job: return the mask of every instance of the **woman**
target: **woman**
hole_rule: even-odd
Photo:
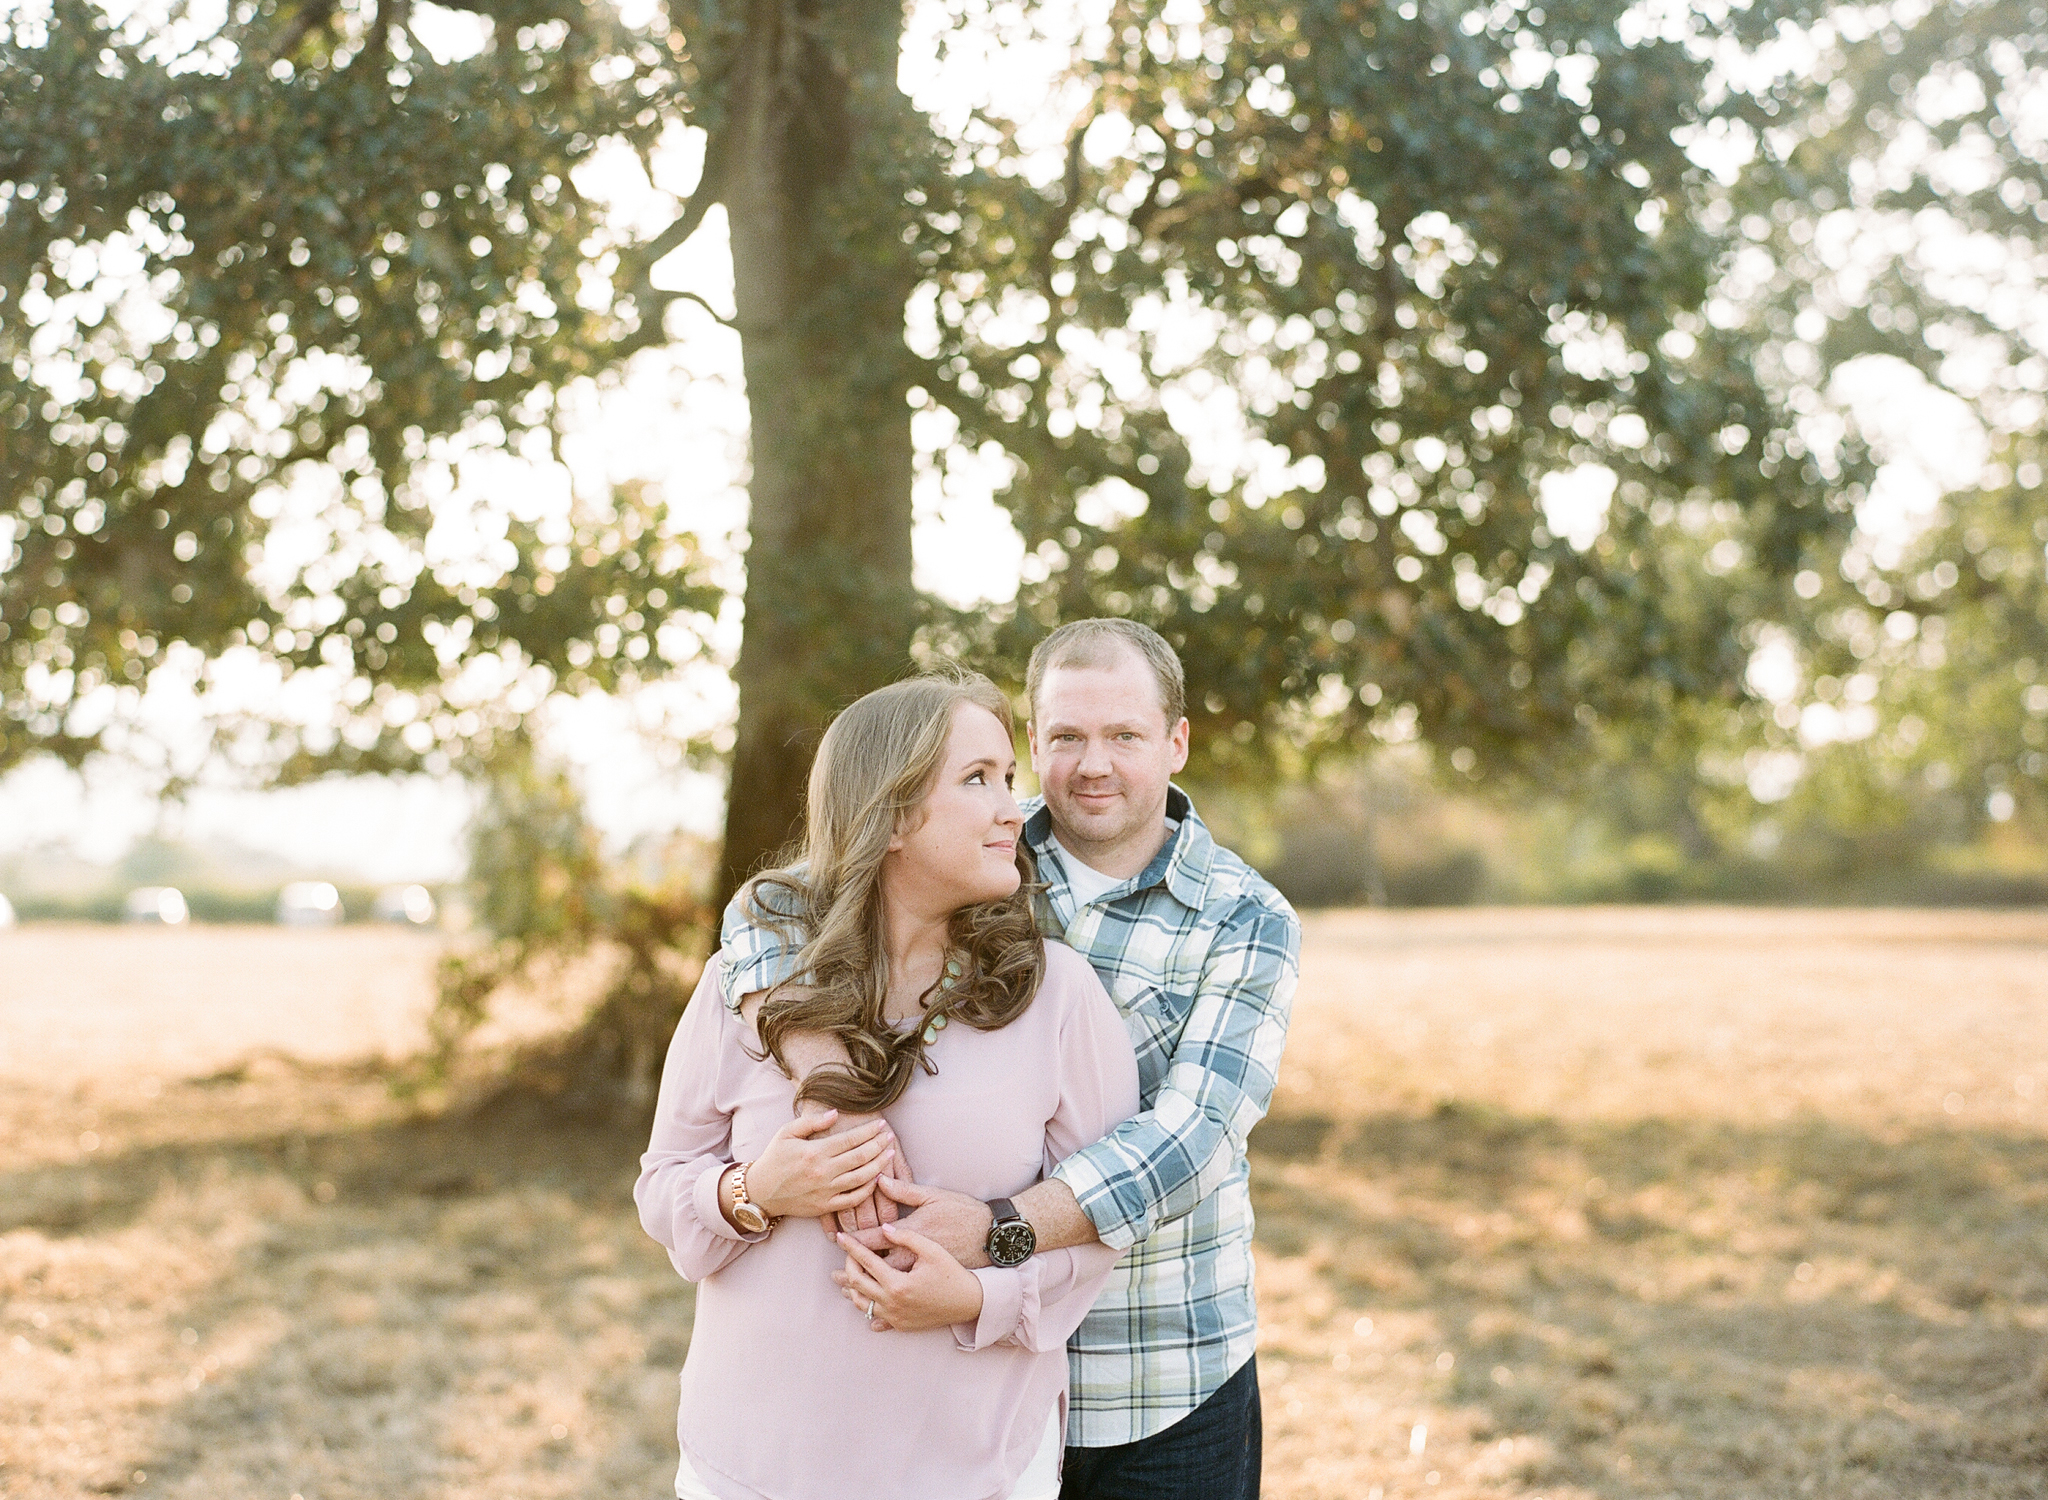
[[[864,1251],[783,1219],[820,1218],[864,1199],[900,1144],[926,1181],[991,1200],[1013,1195],[1137,1110],[1137,1071],[1123,1022],[1086,961],[1036,932],[1012,782],[1015,766],[1008,701],[983,677],[898,682],[856,701],[827,730],[811,770],[804,863],[759,877],[749,891],[754,912],[800,939],[799,984],[770,990],[752,1026],[727,1007],[713,960],[674,1037],[636,1197],[644,1224],[685,1278],[702,1283],[681,1388],[679,1497],[727,1500],[1050,1500],[1057,1493],[1066,1393],[1065,1344],[1107,1277],[1116,1253],[1099,1245],[1039,1254],[1014,1267],[967,1271],[930,1240],[898,1233],[914,1262],[878,1318]],[[784,1064],[784,1041],[798,1034],[835,1038],[847,1063],[809,1073],[800,1095]],[[865,1128],[828,1137],[832,1113],[791,1116],[800,1103],[883,1115]]]

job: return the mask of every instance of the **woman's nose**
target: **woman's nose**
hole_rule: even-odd
[[[1001,825],[1020,828],[1023,820],[1021,809],[1012,792],[1006,789],[1001,806],[998,810],[996,821]]]

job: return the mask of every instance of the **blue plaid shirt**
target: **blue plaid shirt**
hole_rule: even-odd
[[[1141,873],[1080,905],[1041,800],[1027,801],[1023,835],[1046,885],[1041,924],[1089,959],[1130,1027],[1140,1074],[1141,1112],[1055,1168],[1107,1244],[1125,1250],[1100,1298],[1070,1342],[1069,1446],[1103,1447],[1130,1443],[1167,1428],[1200,1405],[1249,1359],[1257,1341],[1246,1137],[1271,1102],[1298,975],[1300,923],[1284,899],[1241,859],[1216,844],[1180,788],[1169,789],[1168,814],[1179,826]],[[746,925],[736,905],[725,913],[724,992],[735,999],[788,977],[792,958],[769,932]]]

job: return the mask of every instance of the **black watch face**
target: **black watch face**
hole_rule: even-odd
[[[1014,1267],[1029,1259],[1035,1249],[1035,1233],[1029,1224],[1021,1220],[1012,1220],[996,1224],[990,1232],[987,1248],[990,1261],[998,1267]]]

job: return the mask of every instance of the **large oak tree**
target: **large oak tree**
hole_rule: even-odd
[[[712,597],[695,546],[653,496],[628,492],[580,513],[572,536],[517,519],[474,566],[428,566],[426,461],[445,434],[515,447],[552,430],[566,387],[673,337],[700,312],[655,271],[722,204],[730,229],[751,419],[751,531],[725,885],[791,830],[810,743],[832,707],[905,669],[921,621],[930,649],[1015,654],[1056,617],[1110,610],[1156,623],[1188,657],[1202,744],[1239,754],[1276,741],[1420,732],[1466,764],[1553,751],[1592,724],[1740,691],[1744,626],[1733,594],[1677,584],[1664,538],[1710,514],[1770,570],[1786,571],[1840,530],[1854,451],[1819,451],[1756,366],[1760,339],[1706,315],[1740,231],[1690,141],[1768,124],[1781,99],[1716,83],[1709,54],[1749,47],[1814,7],[1774,0],[1645,33],[1623,0],[1481,6],[1404,0],[1115,0],[1089,17],[1054,103],[1067,143],[1050,160],[1019,122],[976,111],[942,134],[900,90],[901,5],[817,0],[677,1],[639,25],[584,0],[478,0],[490,39],[477,55],[442,64],[417,42],[408,0],[245,0],[213,31],[56,0],[45,20],[17,13],[0,64],[0,472],[9,527],[0,586],[0,766],[39,751],[89,754],[107,709],[183,642],[210,657],[235,644],[351,680],[334,739],[301,738],[285,769],[401,767],[502,726],[456,686],[482,656],[561,685],[630,686],[699,649]],[[919,604],[909,574],[915,468],[970,449],[1001,456],[1028,566],[1014,606],[961,614]],[[646,155],[679,123],[704,131],[704,179],[664,233],[635,242],[581,199],[576,169],[609,141]],[[331,546],[281,584],[259,570],[280,484],[324,475]],[[1545,476],[1595,464],[1614,478],[1604,531],[1583,546],[1554,534],[1539,499]],[[919,458],[912,418],[941,411],[958,443]]]

